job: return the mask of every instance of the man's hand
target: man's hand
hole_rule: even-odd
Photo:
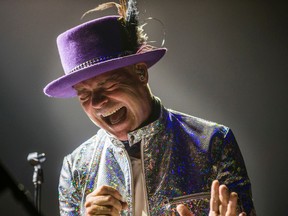
[[[115,189],[109,186],[102,186],[95,190],[91,193],[87,195],[85,204],[86,210],[86,216],[99,215],[104,215],[119,216],[122,209],[123,210],[128,208],[127,204],[123,199],[121,194]]]
[[[236,216],[238,194],[234,192],[230,193],[229,192],[228,188],[224,185],[219,186],[219,182],[216,180],[214,180],[211,187],[211,191],[210,208],[209,216]],[[194,216],[194,214],[189,211],[183,204],[177,206],[177,210],[180,215],[181,216]],[[247,215],[243,212],[238,215],[240,216],[245,216]]]

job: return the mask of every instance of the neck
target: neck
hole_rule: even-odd
[[[151,112],[149,116],[137,129],[141,128],[153,122],[159,118],[161,110],[161,105],[159,100],[158,100],[153,96],[152,95],[151,108]]]

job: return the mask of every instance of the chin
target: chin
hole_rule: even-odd
[[[130,127],[127,126],[131,125],[127,122],[123,122],[122,124],[112,125],[114,126],[109,126],[109,127],[108,131],[120,140],[127,140],[128,138],[128,133],[134,130]]]

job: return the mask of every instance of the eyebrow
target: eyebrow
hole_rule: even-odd
[[[106,83],[110,81],[112,81],[117,80],[120,76],[120,74],[116,73],[112,75],[103,81],[100,82],[96,85],[98,86],[102,86]]]
[[[83,93],[87,92],[86,89],[83,88],[79,89],[73,88],[75,89],[78,96]]]
[[[116,73],[114,74],[113,74],[104,80],[98,83],[97,84],[98,87],[100,87],[104,85],[106,83],[110,81],[117,80],[120,76],[121,78],[121,74],[117,73]],[[73,88],[76,90],[77,94],[78,95],[84,92],[86,92],[86,91],[85,87],[76,88],[74,84]]]

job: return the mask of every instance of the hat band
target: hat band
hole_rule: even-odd
[[[100,62],[108,60],[115,58],[121,57],[133,54],[135,53],[131,51],[123,51],[125,52],[121,52],[114,55],[104,56],[97,57],[87,61],[75,67],[66,74],[70,74],[80,70],[83,69],[90,67]]]

